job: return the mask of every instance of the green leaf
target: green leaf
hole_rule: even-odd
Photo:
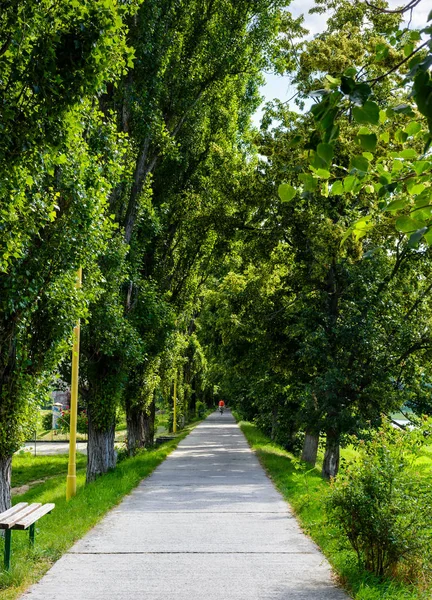
[[[371,216],[365,216],[360,219],[352,225],[353,230],[358,230],[367,231],[373,228],[374,224]]]
[[[343,185],[345,193],[346,192],[351,192],[355,186],[357,179],[354,175],[350,175],[346,177],[345,177],[343,181]]]
[[[385,172],[384,172],[380,175],[379,180],[379,182],[383,185],[388,185],[390,182],[391,184],[391,176],[389,173]]]
[[[369,100],[361,107],[354,106],[352,110],[354,119],[359,123],[363,124],[364,123],[379,124],[379,113],[380,113],[378,105],[374,102]]]
[[[400,210],[404,208],[409,204],[409,200],[405,198],[406,199],[401,199],[395,200],[389,203],[385,209],[385,211],[390,211],[388,212]]]
[[[375,59],[374,57],[375,62],[378,62],[385,59],[388,56],[389,52],[389,47],[386,45],[388,44],[380,43],[376,45],[375,50]]]
[[[364,135],[365,134],[360,134],[357,136],[363,149],[370,152],[374,152],[376,148],[377,144],[377,135],[373,133],[374,134],[370,134]]]
[[[396,141],[400,143],[405,143],[408,137],[408,134],[400,129],[396,131],[394,135]]]
[[[422,127],[420,123],[415,121],[411,121],[411,122],[407,124],[404,131],[410,136],[414,136],[415,135],[422,130]]]
[[[342,181],[341,180],[337,180],[332,184],[331,191],[331,195],[333,196],[338,195],[342,195],[344,192],[344,186]]]
[[[327,74],[325,78],[330,84],[330,88],[334,89],[338,87],[340,85],[341,81],[339,78],[335,78],[328,74]]]
[[[430,189],[431,188],[428,188],[424,191],[415,199],[414,206],[418,208],[419,207],[424,207],[429,205],[431,200]]]
[[[390,139],[390,135],[388,131],[387,131],[380,134],[380,139],[385,142],[388,143]]]
[[[355,67],[349,67],[344,71],[344,75],[348,77],[355,77],[357,73],[357,71]]]
[[[419,221],[423,224],[424,224],[429,221],[432,213],[432,206],[428,206],[421,208],[417,208],[411,211],[410,215],[414,220]]]
[[[363,152],[362,155],[364,157],[369,161],[372,161],[374,157],[372,153],[368,152]]]
[[[396,219],[395,227],[398,231],[404,233],[413,232],[419,230],[419,222],[407,216],[401,216]]]
[[[312,150],[310,153],[310,163],[314,170],[315,169],[325,168],[328,166],[326,161],[318,155],[318,153]]]
[[[334,155],[334,150],[333,145],[325,143],[320,143],[317,147],[317,152],[318,156],[324,160],[328,165],[330,165]]]
[[[417,158],[418,154],[415,150],[411,148],[408,148],[396,153],[391,153],[391,155],[395,158],[412,159]]]
[[[316,174],[319,178],[328,179],[330,176],[331,175],[329,171],[325,169],[320,168],[315,171]]]
[[[424,237],[425,241],[429,244],[427,245],[432,245],[432,228],[428,228],[427,232],[425,232]]]
[[[410,180],[407,184],[407,189],[410,195],[417,195],[422,193],[426,186],[422,183],[418,183],[414,180]]]
[[[317,190],[318,180],[314,178],[311,174],[303,173],[299,175],[299,179],[303,182],[305,191],[313,191]]]
[[[431,168],[432,167],[432,163],[431,163],[427,161],[417,161],[413,163],[413,167],[417,175],[420,175]]]
[[[410,43],[405,44],[405,45],[403,48],[404,56],[407,57],[413,52],[414,48],[414,44],[410,42]]]
[[[341,240],[340,246],[342,246],[348,238],[349,237],[352,235],[353,231],[351,227],[347,229],[347,230],[343,236]]]
[[[278,194],[282,202],[289,202],[295,197],[296,193],[296,191],[294,187],[289,184],[284,183],[278,186]]]
[[[369,168],[369,161],[363,156],[355,156],[357,157],[353,157],[350,161],[350,171],[355,170],[362,174],[368,173],[367,172]]]

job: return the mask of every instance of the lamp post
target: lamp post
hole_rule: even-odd
[[[66,486],[66,499],[69,500],[76,495],[76,445],[77,423],[78,401],[78,385],[79,363],[80,326],[80,320],[78,320],[73,332],[72,366],[71,379],[71,392],[70,415],[70,431],[69,454],[68,472]],[[82,281],[82,268],[80,267],[77,274],[77,280],[76,287],[81,289]]]

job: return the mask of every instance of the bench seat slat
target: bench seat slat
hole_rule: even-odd
[[[10,529],[14,527],[16,523],[29,515],[35,511],[40,507],[41,507],[41,503],[32,503],[21,510],[12,515],[7,518],[2,520],[0,527],[3,529]]]
[[[9,509],[1,513],[0,514],[0,523],[2,523],[4,519],[6,519],[18,512],[20,511],[27,506],[28,506],[28,503],[24,502],[20,502],[13,506]]]
[[[26,529],[40,518],[45,515],[52,511],[55,507],[55,503],[48,503],[41,506],[26,516],[16,521],[14,525],[14,529]]]

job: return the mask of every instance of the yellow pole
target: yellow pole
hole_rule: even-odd
[[[177,433],[177,372],[176,370],[174,381],[174,387],[173,406],[173,433]]]
[[[69,500],[76,495],[76,445],[77,423],[78,399],[78,384],[79,362],[80,326],[80,321],[78,320],[73,332],[72,368],[71,377],[71,394],[70,417],[70,430],[69,457],[68,472],[66,486],[66,499]],[[78,268],[76,288],[80,288],[82,283],[82,268]]]

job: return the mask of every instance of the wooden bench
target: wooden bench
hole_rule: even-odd
[[[29,504],[25,502],[20,502],[6,511],[0,513],[0,529],[5,530],[5,538],[4,565],[6,570],[10,570],[11,548],[11,533],[12,529],[24,530],[29,529],[29,541],[31,546],[34,546],[35,531],[35,523],[43,516],[49,513],[55,508],[55,504],[51,503],[46,504],[36,503]]]

